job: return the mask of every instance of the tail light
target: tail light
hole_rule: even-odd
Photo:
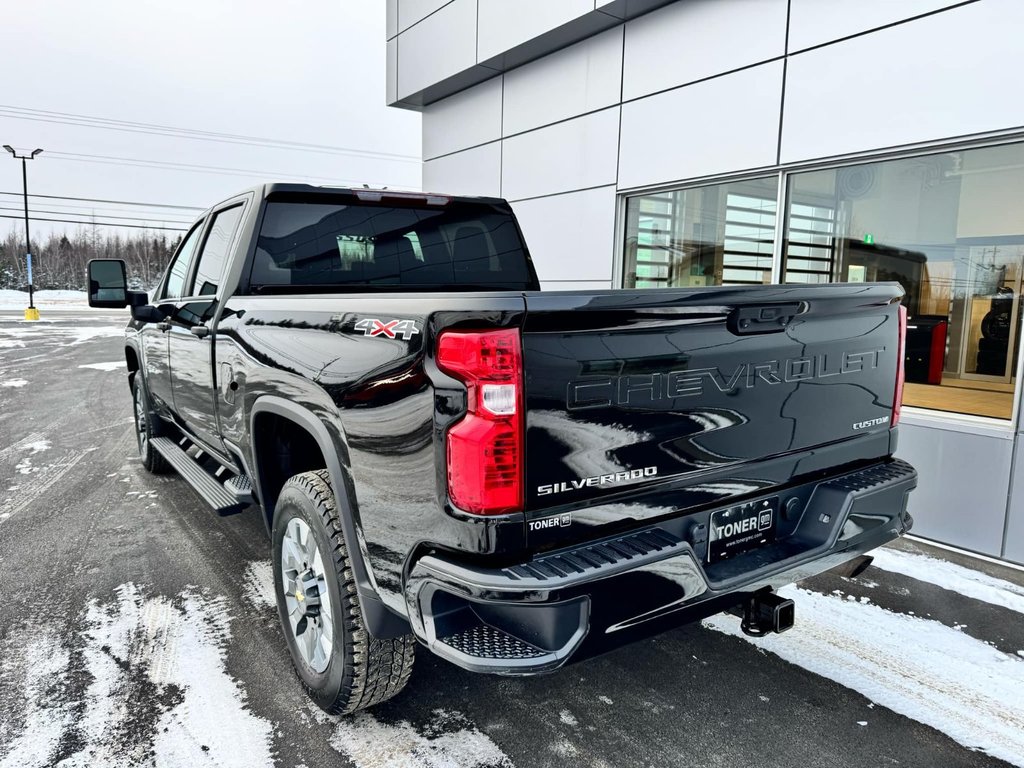
[[[905,350],[907,326],[907,308],[901,303],[898,308],[898,339],[897,348],[898,358],[895,390],[891,421],[891,426],[896,426],[900,418],[903,394],[905,373]]]
[[[463,511],[480,515],[490,515],[521,510],[523,506],[523,460],[524,456],[523,375],[521,344],[518,328],[476,332],[445,332],[438,338],[437,363],[440,369],[464,383],[468,391],[467,414],[449,428],[446,438],[448,492],[454,504]]]

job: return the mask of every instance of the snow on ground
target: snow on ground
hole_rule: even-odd
[[[244,577],[243,594],[248,601],[258,608],[276,609],[276,598],[273,573],[271,563],[268,559],[264,561],[251,561],[246,567]]]
[[[867,601],[817,593],[796,587],[787,587],[778,592],[799,604],[797,624],[790,632],[752,640],[741,633],[737,617],[718,615],[703,621],[705,627],[750,641],[789,662],[837,682],[890,709],[939,730],[969,749],[982,751],[1017,766],[1024,766],[1024,658],[1008,655],[983,642],[936,621],[890,612]]]
[[[56,346],[65,347],[78,345],[94,339],[115,338],[124,336],[127,320],[127,314],[121,324],[83,326],[71,324],[63,324],[43,325],[28,321],[22,321],[0,325],[0,348],[51,347]]]
[[[39,308],[49,307],[65,309],[89,309],[86,291],[62,290],[46,290],[34,291],[33,301],[34,305]],[[0,289],[0,310],[21,310],[27,308],[29,303],[28,292],[9,289]]]
[[[422,726],[414,726],[404,720],[394,724],[382,722],[371,713],[361,713],[348,717],[331,717],[310,704],[310,710],[315,721],[333,726],[330,743],[335,750],[349,758],[356,768],[512,768],[512,762],[493,741],[460,713],[441,709],[435,711],[430,722]],[[258,560],[247,563],[243,580],[243,594],[247,602],[262,611],[276,611],[276,603],[272,565],[269,560]]]
[[[69,345],[77,345],[96,338],[123,337],[125,333],[125,324],[117,326],[109,326],[87,327],[70,329],[73,339]]]
[[[889,548],[880,548],[872,553],[873,559],[872,565],[888,571],[933,584],[971,598],[1019,612],[1024,614],[1024,587],[951,562],[927,556]]]
[[[272,724],[248,711],[245,691],[224,669],[230,630],[226,600],[187,590],[173,598],[145,595],[139,587],[127,583],[117,589],[111,602],[91,601],[84,614],[84,630],[60,634],[56,627],[36,624],[14,628],[0,646],[0,679],[7,702],[23,702],[14,718],[0,718],[0,768],[41,768],[52,765],[58,752],[65,768],[157,766],[219,766],[245,768],[272,767]]]
[[[332,747],[349,758],[357,768],[512,768],[512,761],[489,736],[483,733],[460,713],[437,709],[431,722],[417,729],[404,720],[394,724],[385,724],[370,713],[361,713],[345,718],[330,718],[336,725],[330,743]]]
[[[27,380],[23,379],[9,379],[11,380],[0,381],[0,388],[19,388],[23,387],[28,384]]]
[[[114,371],[126,368],[126,362],[123,360],[117,361],[92,363],[79,365],[78,368],[83,369],[93,369],[103,371]]]

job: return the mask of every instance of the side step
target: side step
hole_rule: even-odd
[[[164,457],[175,470],[193,489],[196,493],[220,515],[234,514],[241,511],[253,502],[251,482],[245,477],[232,478],[223,484],[205,470],[201,464],[171,439],[166,437],[156,437],[151,440],[152,447]]]

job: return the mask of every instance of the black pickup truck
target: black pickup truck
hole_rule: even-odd
[[[268,183],[214,206],[187,232],[153,298],[128,290],[122,261],[93,261],[89,268],[91,305],[132,308],[125,345],[141,461],[152,472],[174,469],[221,515],[255,507],[267,522],[281,623],[297,672],[316,704],[333,713],[349,713],[395,696],[410,676],[416,642],[464,669],[510,675],[540,673],[723,610],[736,610],[750,635],[781,631],[794,624],[794,606],[773,590],[830,568],[858,569],[865,553],[908,530],[907,496],[917,483],[915,469],[894,457],[901,398],[905,315],[896,283],[543,292],[510,206],[503,200]]]

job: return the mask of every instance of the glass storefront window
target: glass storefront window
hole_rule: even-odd
[[[951,152],[789,175],[783,281],[790,283],[897,281],[904,286],[909,313],[905,405],[1007,419],[1011,418],[1021,323],[1021,293],[1024,274],[1024,145],[1018,144]]]
[[[624,284],[626,288],[682,287],[767,283],[771,281],[776,219],[778,176],[632,197],[627,200]]]

